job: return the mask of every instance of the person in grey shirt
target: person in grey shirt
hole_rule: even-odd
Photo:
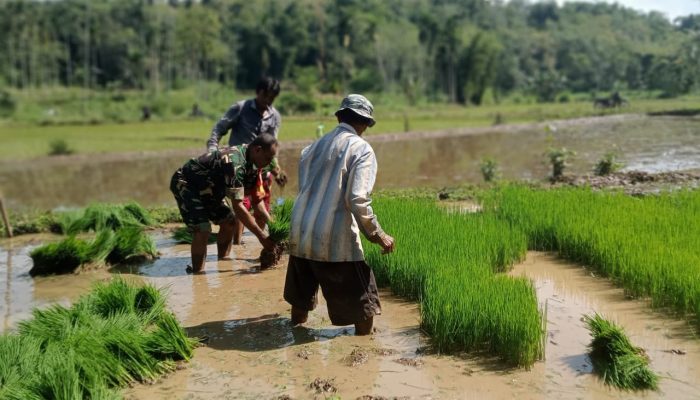
[[[244,144],[249,144],[262,133],[269,133],[277,139],[281,124],[281,115],[272,105],[280,91],[280,82],[273,78],[268,77],[260,80],[256,87],[256,98],[238,101],[232,105],[214,126],[207,144],[207,148],[209,152],[216,150],[222,137],[231,132],[228,141],[228,146],[236,146]],[[248,208],[257,203],[260,207],[253,209],[254,218],[262,230],[269,220],[271,192],[270,186],[271,180],[267,177],[271,174],[280,186],[284,186],[287,181],[286,175],[275,158],[272,163],[262,171],[261,188],[255,188],[256,193],[265,191],[263,202],[251,202],[250,194],[246,194],[244,205]],[[243,228],[243,224],[236,220],[233,240],[234,244],[240,244]]]

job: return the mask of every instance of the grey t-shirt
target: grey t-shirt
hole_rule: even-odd
[[[229,109],[214,126],[207,144],[207,148],[211,151],[218,147],[219,140],[231,130],[231,134],[229,138],[229,146],[234,146],[251,143],[260,133],[267,133],[271,134],[277,138],[281,123],[281,117],[278,111],[272,105],[261,114],[257,109],[256,104],[254,99],[240,101],[232,105]]]

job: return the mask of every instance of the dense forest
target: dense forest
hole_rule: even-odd
[[[139,89],[162,92],[207,80],[248,90],[262,74],[282,78],[286,87],[301,92],[391,91],[412,99],[423,98],[468,104],[480,104],[487,93],[497,99],[512,93],[527,93],[542,101],[555,101],[560,93],[623,90],[653,90],[669,97],[687,93],[700,85],[700,16],[689,16],[670,21],[662,13],[644,13],[617,5],[598,3],[570,3],[560,6],[553,2],[458,0],[223,0],[180,1],[166,0],[56,0],[52,1],[0,0],[0,87],[19,89],[52,86],[82,87],[92,89]]]

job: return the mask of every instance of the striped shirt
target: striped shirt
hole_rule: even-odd
[[[370,144],[360,137],[350,125],[343,123],[314,143],[302,150],[299,166],[299,191],[292,211],[290,233],[290,255],[315,261],[334,262],[363,261],[364,256],[359,232],[370,238],[383,232],[370,205],[371,201],[370,195],[376,178],[377,166],[375,154]]]

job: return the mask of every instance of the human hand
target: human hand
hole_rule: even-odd
[[[288,180],[286,173],[282,170],[279,170],[275,176],[275,180],[278,185],[282,187],[284,187],[286,184]]]
[[[276,242],[269,238],[269,236],[260,240],[260,241],[266,251],[273,251],[277,245]]]
[[[376,243],[382,247],[382,254],[387,254],[392,253],[395,248],[395,243],[394,238],[389,235],[382,233],[383,234],[379,234],[377,239],[375,243]]]

